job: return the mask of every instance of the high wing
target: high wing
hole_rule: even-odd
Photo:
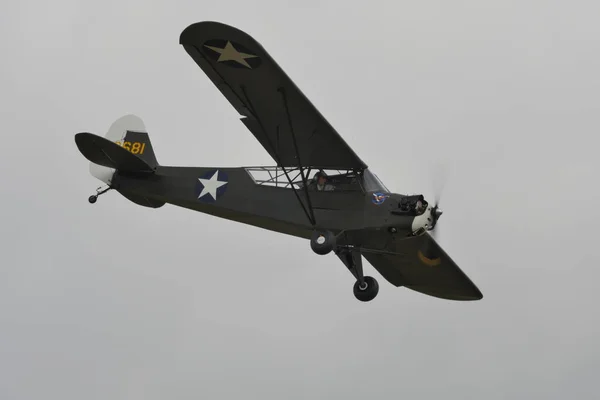
[[[476,286],[432,237],[427,233],[420,236],[398,240],[385,249],[390,253],[375,251],[363,250],[362,254],[369,262],[386,280],[397,286],[403,286],[422,293],[436,297],[452,300],[478,300],[484,297]]]
[[[188,53],[241,115],[242,121],[272,157],[280,167],[311,167],[337,169],[366,169],[366,165],[355,153],[257,41],[247,34],[233,27],[215,22],[201,22],[190,25],[180,34],[180,42]]]

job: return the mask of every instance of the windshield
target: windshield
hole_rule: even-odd
[[[377,176],[368,169],[365,169],[363,175],[363,179],[364,187],[367,192],[385,192],[389,193],[388,189],[381,181]]]

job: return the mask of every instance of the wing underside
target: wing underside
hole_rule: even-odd
[[[363,169],[367,167],[343,139],[257,41],[247,34],[233,27],[215,22],[201,22],[189,26],[181,33],[180,42],[188,53],[233,106],[242,116],[242,121],[266,150],[281,167],[313,167],[339,169]]]
[[[369,262],[386,280],[397,286],[404,286],[413,290],[436,297],[453,300],[478,300],[484,297],[477,287],[429,234],[425,234],[421,236],[399,240],[394,243],[392,248],[388,248],[389,252],[363,251],[363,255]]]

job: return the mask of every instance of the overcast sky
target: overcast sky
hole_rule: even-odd
[[[0,17],[0,116],[2,185],[0,189],[0,398],[4,400],[71,399],[297,399],[316,398],[507,399],[596,399],[600,363],[598,295],[600,258],[597,247],[600,104],[600,4],[596,1],[457,0],[376,2],[270,1],[127,1],[56,1],[3,1]],[[334,255],[320,257],[311,252],[308,242],[171,206],[155,210],[137,206],[115,192],[107,193],[92,207],[86,199],[99,185],[74,144],[73,135],[84,130],[104,135],[113,120],[132,112],[144,119],[160,164],[199,166],[271,165],[273,161],[238,119],[238,115],[178,43],[179,34],[189,23],[216,19],[254,35],[391,191],[431,195],[437,179],[446,178],[441,205],[445,212],[438,224],[441,244],[485,294],[480,302],[449,302],[390,285],[367,263],[365,273],[379,279],[380,293],[372,303],[359,303],[352,294],[353,278]]]

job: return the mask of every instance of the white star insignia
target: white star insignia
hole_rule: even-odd
[[[227,42],[224,48],[220,48],[206,45],[204,46],[220,54],[219,59],[218,57],[217,62],[234,61],[250,69],[252,68],[245,60],[249,58],[255,58],[259,56],[245,53],[242,53],[235,49],[235,48],[229,40]]]
[[[210,179],[197,178],[202,184],[204,186],[203,189],[198,197],[198,199],[208,194],[212,196],[215,201],[217,197],[217,189],[227,184],[227,181],[218,181],[218,169]]]

